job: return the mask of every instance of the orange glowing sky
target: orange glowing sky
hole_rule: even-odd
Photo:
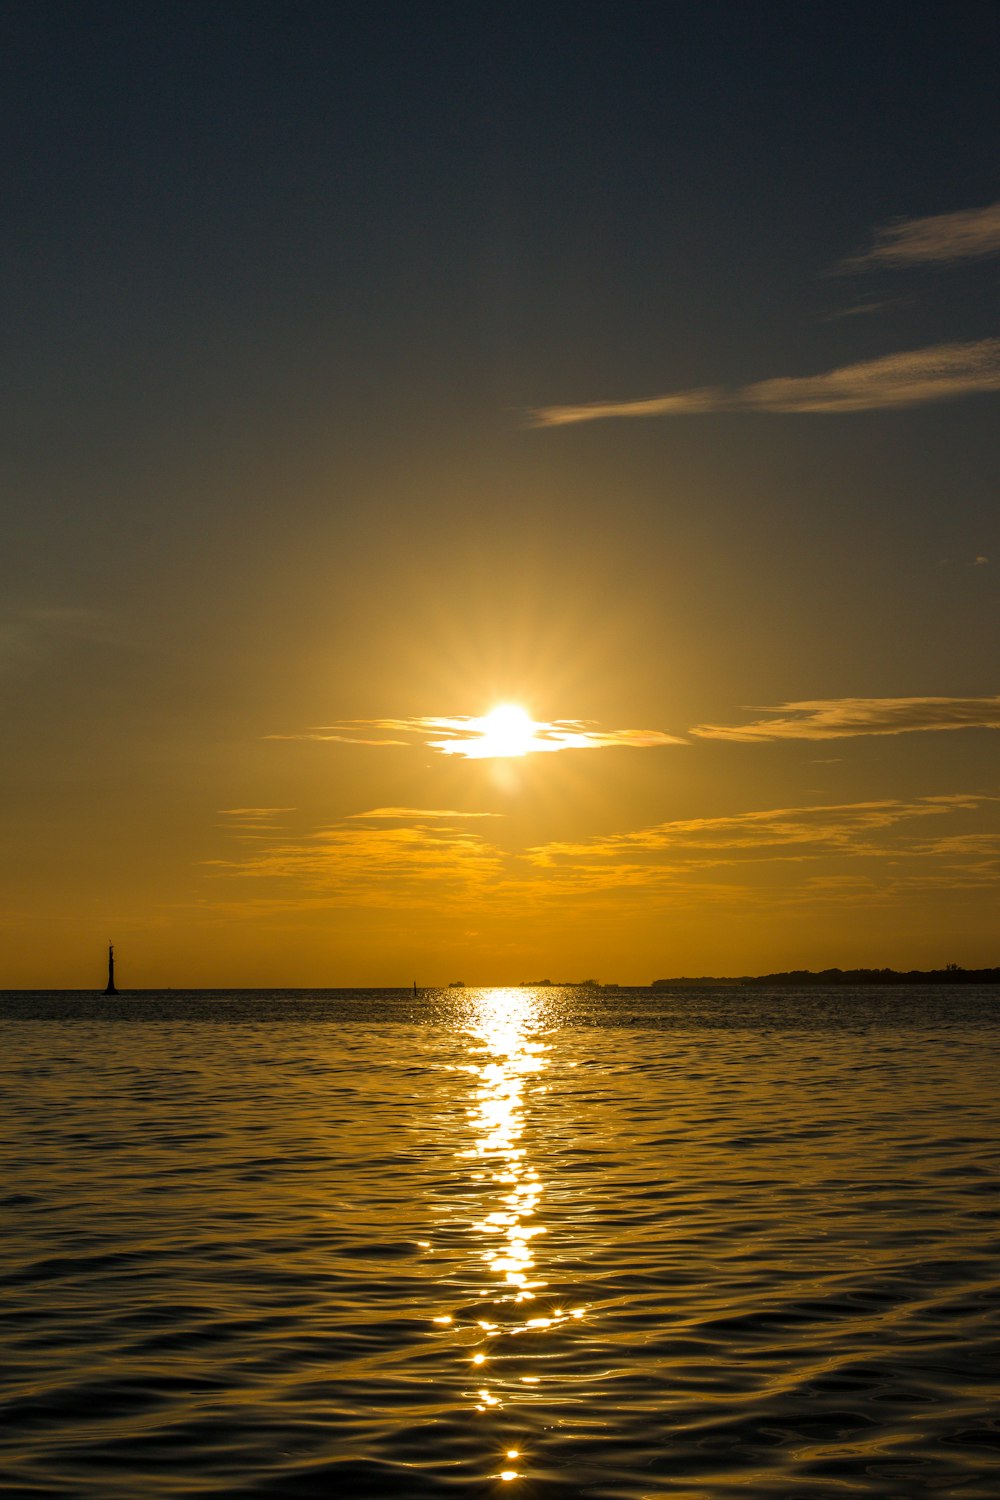
[[[134,22],[20,15],[0,64],[17,125],[5,161],[14,223],[5,263],[5,505],[0,652],[5,727],[0,986],[94,984],[113,937],[123,986],[431,983],[749,973],[803,966],[995,964],[1000,836],[996,426],[1000,388],[994,75],[973,13],[908,23],[906,49],[883,12],[853,15],[654,7],[563,22],[532,12],[530,49],[513,15],[402,13],[342,24],[310,7],[205,15],[196,43],[174,9],[155,6]]]

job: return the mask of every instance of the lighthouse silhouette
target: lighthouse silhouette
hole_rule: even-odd
[[[113,944],[109,941],[108,950],[108,978],[106,987],[104,993],[106,995],[116,995],[118,992],[115,984],[114,975],[114,951]]]

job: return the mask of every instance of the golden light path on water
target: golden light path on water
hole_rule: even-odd
[[[531,1340],[558,1325],[584,1318],[586,1307],[570,1307],[552,1295],[544,1274],[544,1180],[525,1146],[526,1108],[531,1095],[545,1092],[543,1077],[550,1064],[549,1045],[544,1039],[544,1001],[537,991],[513,988],[469,992],[471,1011],[462,1030],[470,1062],[459,1065],[474,1084],[468,1112],[471,1143],[457,1154],[477,1186],[481,1183],[485,1214],[470,1227],[480,1239],[484,1284],[478,1288],[482,1304],[493,1308],[494,1316],[475,1319],[476,1335],[470,1343],[470,1327],[452,1314],[441,1314],[434,1322],[453,1325],[459,1357],[469,1362],[472,1379],[466,1394],[478,1413],[501,1413],[506,1405],[528,1401],[542,1377],[524,1370],[534,1368]],[[509,1482],[530,1473],[530,1455],[515,1446],[501,1451],[503,1466],[493,1477]]]

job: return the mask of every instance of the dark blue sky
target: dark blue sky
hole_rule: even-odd
[[[515,405],[747,379],[774,372],[880,347],[881,330],[816,326],[816,317],[843,301],[843,289],[817,281],[832,260],[863,248],[878,223],[990,202],[997,195],[997,63],[1000,22],[994,5],[348,6],[285,4],[105,6],[75,3],[7,7],[2,43],[7,211],[4,323],[19,409],[34,418],[73,397],[104,427],[151,394],[171,410],[208,402],[225,421],[287,401],[323,413],[332,393],[363,408],[381,390],[405,411],[421,407],[414,378],[475,413],[492,398]],[[977,336],[981,304],[953,279],[910,316],[907,332],[922,338]]]

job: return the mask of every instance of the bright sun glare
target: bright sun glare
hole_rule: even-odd
[[[501,704],[494,708],[481,719],[480,724],[482,739],[479,743],[479,753],[484,757],[504,757],[523,756],[531,750],[536,726],[530,715],[523,707],[513,704]]]

